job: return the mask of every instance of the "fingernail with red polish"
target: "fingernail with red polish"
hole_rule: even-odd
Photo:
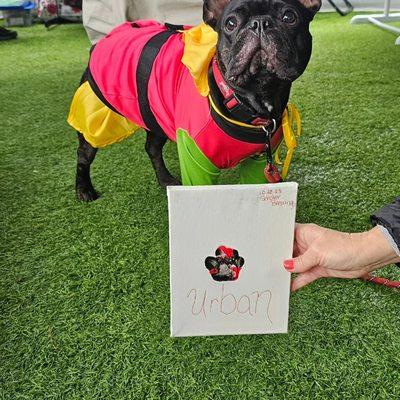
[[[284,261],[284,267],[287,271],[291,272],[294,271],[294,260],[292,259],[290,260],[288,260]]]

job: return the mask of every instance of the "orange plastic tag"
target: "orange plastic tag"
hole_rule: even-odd
[[[282,182],[282,178],[280,173],[278,169],[274,164],[270,163],[268,163],[264,171],[265,176],[269,183],[278,183]]]

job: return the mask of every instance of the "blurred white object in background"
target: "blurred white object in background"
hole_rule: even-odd
[[[107,0],[83,0],[83,21],[85,28],[92,43],[95,43],[108,33],[116,26],[128,20],[149,19],[176,24],[195,25],[199,23],[202,19],[202,14],[203,0],[197,0],[115,0],[111,1]]]
[[[391,0],[384,0],[383,11],[381,14],[377,14],[359,15],[353,17],[350,24],[358,24],[371,23],[380,28],[389,31],[393,32],[399,35],[395,43],[396,45],[400,45],[400,28],[388,24],[394,22],[400,21],[400,13],[395,13],[391,12]]]
[[[354,6],[354,10],[362,12],[372,12],[381,11],[383,8],[384,0],[350,0],[353,6]],[[327,0],[322,0],[322,6],[321,11],[326,12],[330,12],[334,10]],[[400,10],[400,0],[391,0],[391,10],[395,11]],[[335,2],[338,6],[342,6],[343,3],[342,0],[335,0]]]
[[[143,19],[153,19],[162,22],[190,25],[194,25],[200,22],[202,18],[202,10],[203,0],[109,0],[83,0],[83,20],[85,28],[92,43],[95,43],[104,36],[116,26],[128,20]],[[383,0],[350,0],[356,11],[374,11],[381,10],[383,6]],[[334,10],[327,0],[323,0],[322,12],[332,12]],[[396,9],[400,10],[400,0],[392,0],[392,10]],[[334,0],[341,9],[343,5],[343,0]]]

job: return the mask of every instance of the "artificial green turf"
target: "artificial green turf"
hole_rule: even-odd
[[[158,187],[147,156],[143,150],[144,138],[142,134],[100,152],[93,167],[93,181],[103,197],[94,204],[79,204],[74,197],[76,136],[65,122],[70,100],[87,60],[89,44],[81,26],[60,26],[48,32],[41,26],[20,30],[18,41],[0,43],[1,220],[0,399],[384,399],[400,398],[400,293],[354,281],[321,281],[291,296],[290,335],[182,339],[169,339],[168,227],[166,195]],[[290,178],[300,183],[298,221],[314,222],[349,231],[367,229],[369,213],[398,194],[400,165],[399,140],[400,48],[394,46],[395,36],[371,26],[349,26],[349,18],[320,14],[313,26],[315,50],[308,70],[294,86],[292,99],[303,112],[304,132]],[[167,146],[167,160],[174,173],[178,173],[177,154],[173,143]],[[400,273],[392,266],[383,274],[399,279]],[[222,182],[235,182],[236,173],[227,173]]]

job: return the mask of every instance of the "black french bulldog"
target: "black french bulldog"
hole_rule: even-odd
[[[322,0],[204,0],[204,21],[218,32],[217,61],[226,82],[240,97],[247,108],[254,114],[279,121],[288,101],[292,83],[301,76],[309,62],[312,49],[312,37],[309,31],[309,25],[321,5]],[[76,191],[78,199],[85,201],[95,200],[99,197],[92,184],[90,176],[90,166],[95,157],[97,150],[86,141],[82,134],[78,133],[79,141],[76,183]],[[179,183],[166,168],[162,154],[162,150],[167,140],[167,136],[161,136],[148,131],[147,135],[146,150],[151,160],[159,182],[163,186]],[[211,87],[212,95],[216,98],[221,97],[221,93]],[[230,110],[226,108],[222,110],[229,117]],[[83,76],[82,82],[87,81],[87,75]],[[223,98],[221,102],[223,108]]]

